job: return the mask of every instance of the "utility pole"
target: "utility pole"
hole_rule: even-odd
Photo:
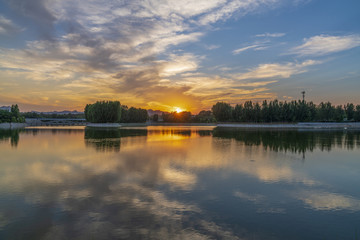
[[[303,101],[304,103],[305,97],[305,91],[300,92],[302,93]]]

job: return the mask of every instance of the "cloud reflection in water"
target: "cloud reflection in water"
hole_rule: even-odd
[[[329,190],[329,182],[317,175],[316,154],[324,150],[335,152],[359,146],[359,134],[334,133],[330,136],[325,133],[263,132],[224,132],[220,129],[204,128],[192,128],[153,127],[110,131],[86,129],[74,130],[28,130],[20,133],[17,149],[12,148],[5,142],[0,142],[0,151],[9,158],[1,160],[0,179],[1,202],[0,217],[0,237],[23,236],[24,232],[38,239],[63,239],[70,238],[87,239],[91,237],[98,239],[123,238],[200,239],[214,238],[247,239],[261,239],[272,230],[256,231],[241,221],[241,217],[258,217],[279,214],[291,217],[291,207],[287,203],[300,200],[298,207],[308,206],[318,211],[343,210],[359,211],[359,196],[340,192],[334,193]],[[225,213],[226,205],[233,207],[231,216]],[[9,212],[4,209],[28,209],[24,211]],[[308,154],[305,160],[300,157],[304,151]],[[29,223],[37,219],[38,225]],[[246,212],[253,207],[255,212]],[[291,142],[299,138],[302,142]]]

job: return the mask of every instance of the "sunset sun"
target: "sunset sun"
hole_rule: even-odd
[[[177,113],[179,113],[183,111],[181,108],[177,107],[174,108]]]

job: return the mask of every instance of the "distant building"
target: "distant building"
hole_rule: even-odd
[[[0,106],[0,110],[11,112],[11,106],[2,106],[1,108]]]

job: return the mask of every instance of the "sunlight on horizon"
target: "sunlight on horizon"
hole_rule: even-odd
[[[175,111],[178,113],[185,111],[181,109],[182,108],[176,107],[175,106]]]

